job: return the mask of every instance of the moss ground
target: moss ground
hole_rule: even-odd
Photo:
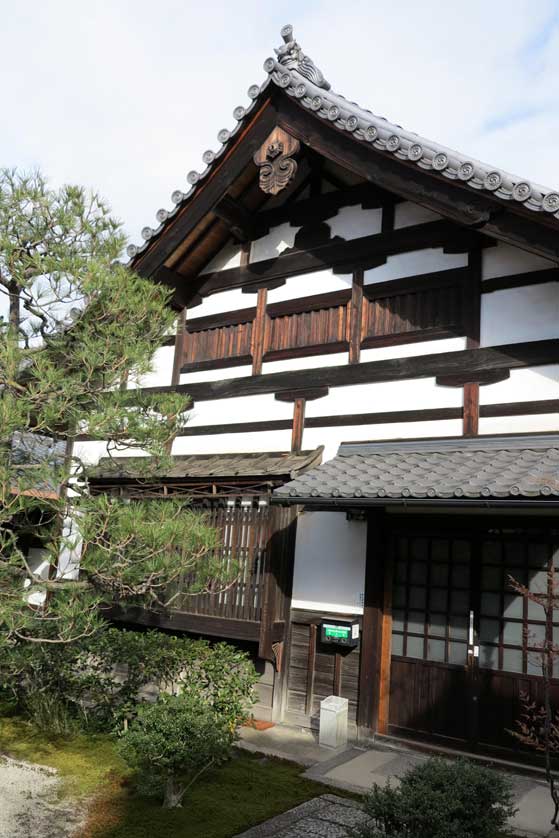
[[[81,736],[51,740],[28,723],[18,718],[0,719],[0,751],[16,758],[54,767],[58,770],[62,779],[61,794],[89,797],[89,818],[79,838],[228,838],[320,794],[332,793],[332,789],[303,778],[301,766],[239,751],[229,763],[205,776],[186,798],[183,808],[172,811],[163,810],[157,802],[131,794],[127,769],[116,753],[112,740],[103,736]]]

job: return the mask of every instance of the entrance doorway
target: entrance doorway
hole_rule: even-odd
[[[447,744],[466,744],[470,750],[481,746],[515,749],[515,739],[508,731],[516,727],[523,692],[538,702],[542,693],[541,660],[537,645],[545,638],[544,609],[515,593],[510,584],[510,576],[534,591],[545,592],[550,564],[559,565],[559,533],[543,523],[519,527],[503,521],[499,524],[463,519],[407,519],[391,529],[390,545],[393,567],[392,614],[392,647],[389,716],[389,733],[448,740]],[[554,632],[559,639],[559,609],[554,617]],[[556,689],[559,705],[559,680]]]

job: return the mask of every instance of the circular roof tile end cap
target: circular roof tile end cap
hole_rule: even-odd
[[[427,497],[434,498],[436,497],[437,493],[435,489],[436,488],[430,487],[427,490]]]
[[[187,175],[187,182],[192,186],[196,184],[200,178],[200,176],[198,172],[194,170],[191,170]]]
[[[215,158],[215,153],[210,149],[209,149],[205,151],[204,152],[202,156],[203,162],[207,165],[211,165]]]
[[[154,230],[150,227],[149,226],[145,226],[141,231],[142,236],[146,241],[152,238],[154,234]]]
[[[347,118],[346,123],[346,130],[352,132],[356,130],[358,126],[358,120],[356,116],[352,115],[351,115]]]
[[[217,138],[219,142],[223,145],[227,143],[230,138],[231,134],[229,130],[225,128],[222,128],[218,133]]]
[[[373,125],[369,125],[365,130],[365,136],[368,141],[373,142],[378,138],[378,129]]]
[[[160,208],[157,212],[156,214],[156,218],[159,223],[163,223],[167,220],[169,216],[169,212],[165,209],[164,208]]]
[[[484,186],[487,190],[492,191],[496,191],[501,187],[503,180],[501,173],[498,171],[492,171],[485,176],[484,182]]]
[[[518,182],[513,188],[513,192],[512,192],[514,200],[521,202],[525,202],[531,197],[532,193],[532,189],[531,185],[527,182]]]
[[[444,171],[447,167],[449,163],[448,156],[444,153],[441,152],[436,154],[433,158],[432,164],[434,171]]]
[[[289,494],[291,497],[295,497],[299,494],[298,493],[296,489],[293,489],[289,490]]]
[[[289,72],[285,72],[280,75],[278,81],[279,86],[283,88],[287,88],[291,82],[291,77]]]
[[[421,145],[416,142],[409,147],[408,152],[408,158],[414,162],[418,162],[422,158],[423,154],[423,149]]]
[[[129,244],[126,249],[126,252],[129,258],[133,258],[137,255],[138,251],[138,247],[133,244]]]
[[[401,492],[402,496],[405,497],[411,497],[412,493],[410,489],[408,487],[404,487]]]
[[[233,116],[236,121],[241,121],[245,115],[245,109],[244,107],[239,105],[240,106],[235,107],[234,111],[233,112]]]
[[[520,495],[521,494],[521,490],[519,486],[516,485],[512,485],[514,486],[511,486],[509,491],[511,495],[516,496]]]
[[[459,179],[466,182],[470,180],[474,177],[475,173],[475,168],[472,162],[465,162],[458,168],[458,175]]]
[[[359,498],[363,497],[364,494],[362,489],[357,488],[354,493],[354,496]]]
[[[269,74],[270,74],[274,71],[276,64],[276,60],[272,57],[268,57],[264,62],[263,67],[265,72]]]
[[[546,485],[542,486],[540,490],[542,495],[548,496],[552,494],[552,490],[550,486]]]
[[[248,89],[247,94],[248,92],[248,97],[253,100],[257,98],[260,92],[260,86],[256,84],[252,84]]]
[[[340,115],[340,110],[337,105],[333,105],[329,108],[328,113],[328,118],[330,121],[334,121],[338,119]]]
[[[182,190],[176,190],[172,192],[171,198],[172,202],[176,205],[177,205],[182,202],[185,196]]]
[[[318,489],[314,488],[315,489],[312,489],[310,493],[312,497],[316,497],[320,494]]]
[[[398,150],[401,143],[400,138],[396,135],[391,135],[386,142],[386,147],[388,151],[394,152]]]
[[[559,193],[552,192],[545,195],[542,202],[542,207],[545,212],[554,213],[559,211]]]
[[[457,497],[462,497],[464,496],[464,492],[463,488],[459,487],[457,487],[454,491],[454,496]]]
[[[294,90],[295,97],[300,99],[304,97],[306,95],[307,91],[306,85],[304,83],[301,83],[297,84]]]
[[[487,497],[491,496],[492,492],[490,488],[486,486],[482,488],[480,493],[482,497]]]

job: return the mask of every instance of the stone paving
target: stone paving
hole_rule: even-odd
[[[352,828],[363,822],[365,817],[359,804],[353,801],[333,795],[323,795],[299,806],[258,826],[252,828],[235,838],[285,838],[350,838]]]

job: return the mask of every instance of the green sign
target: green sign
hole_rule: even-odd
[[[324,633],[325,637],[331,638],[342,639],[350,639],[350,627],[337,626],[331,625],[324,625]]]

